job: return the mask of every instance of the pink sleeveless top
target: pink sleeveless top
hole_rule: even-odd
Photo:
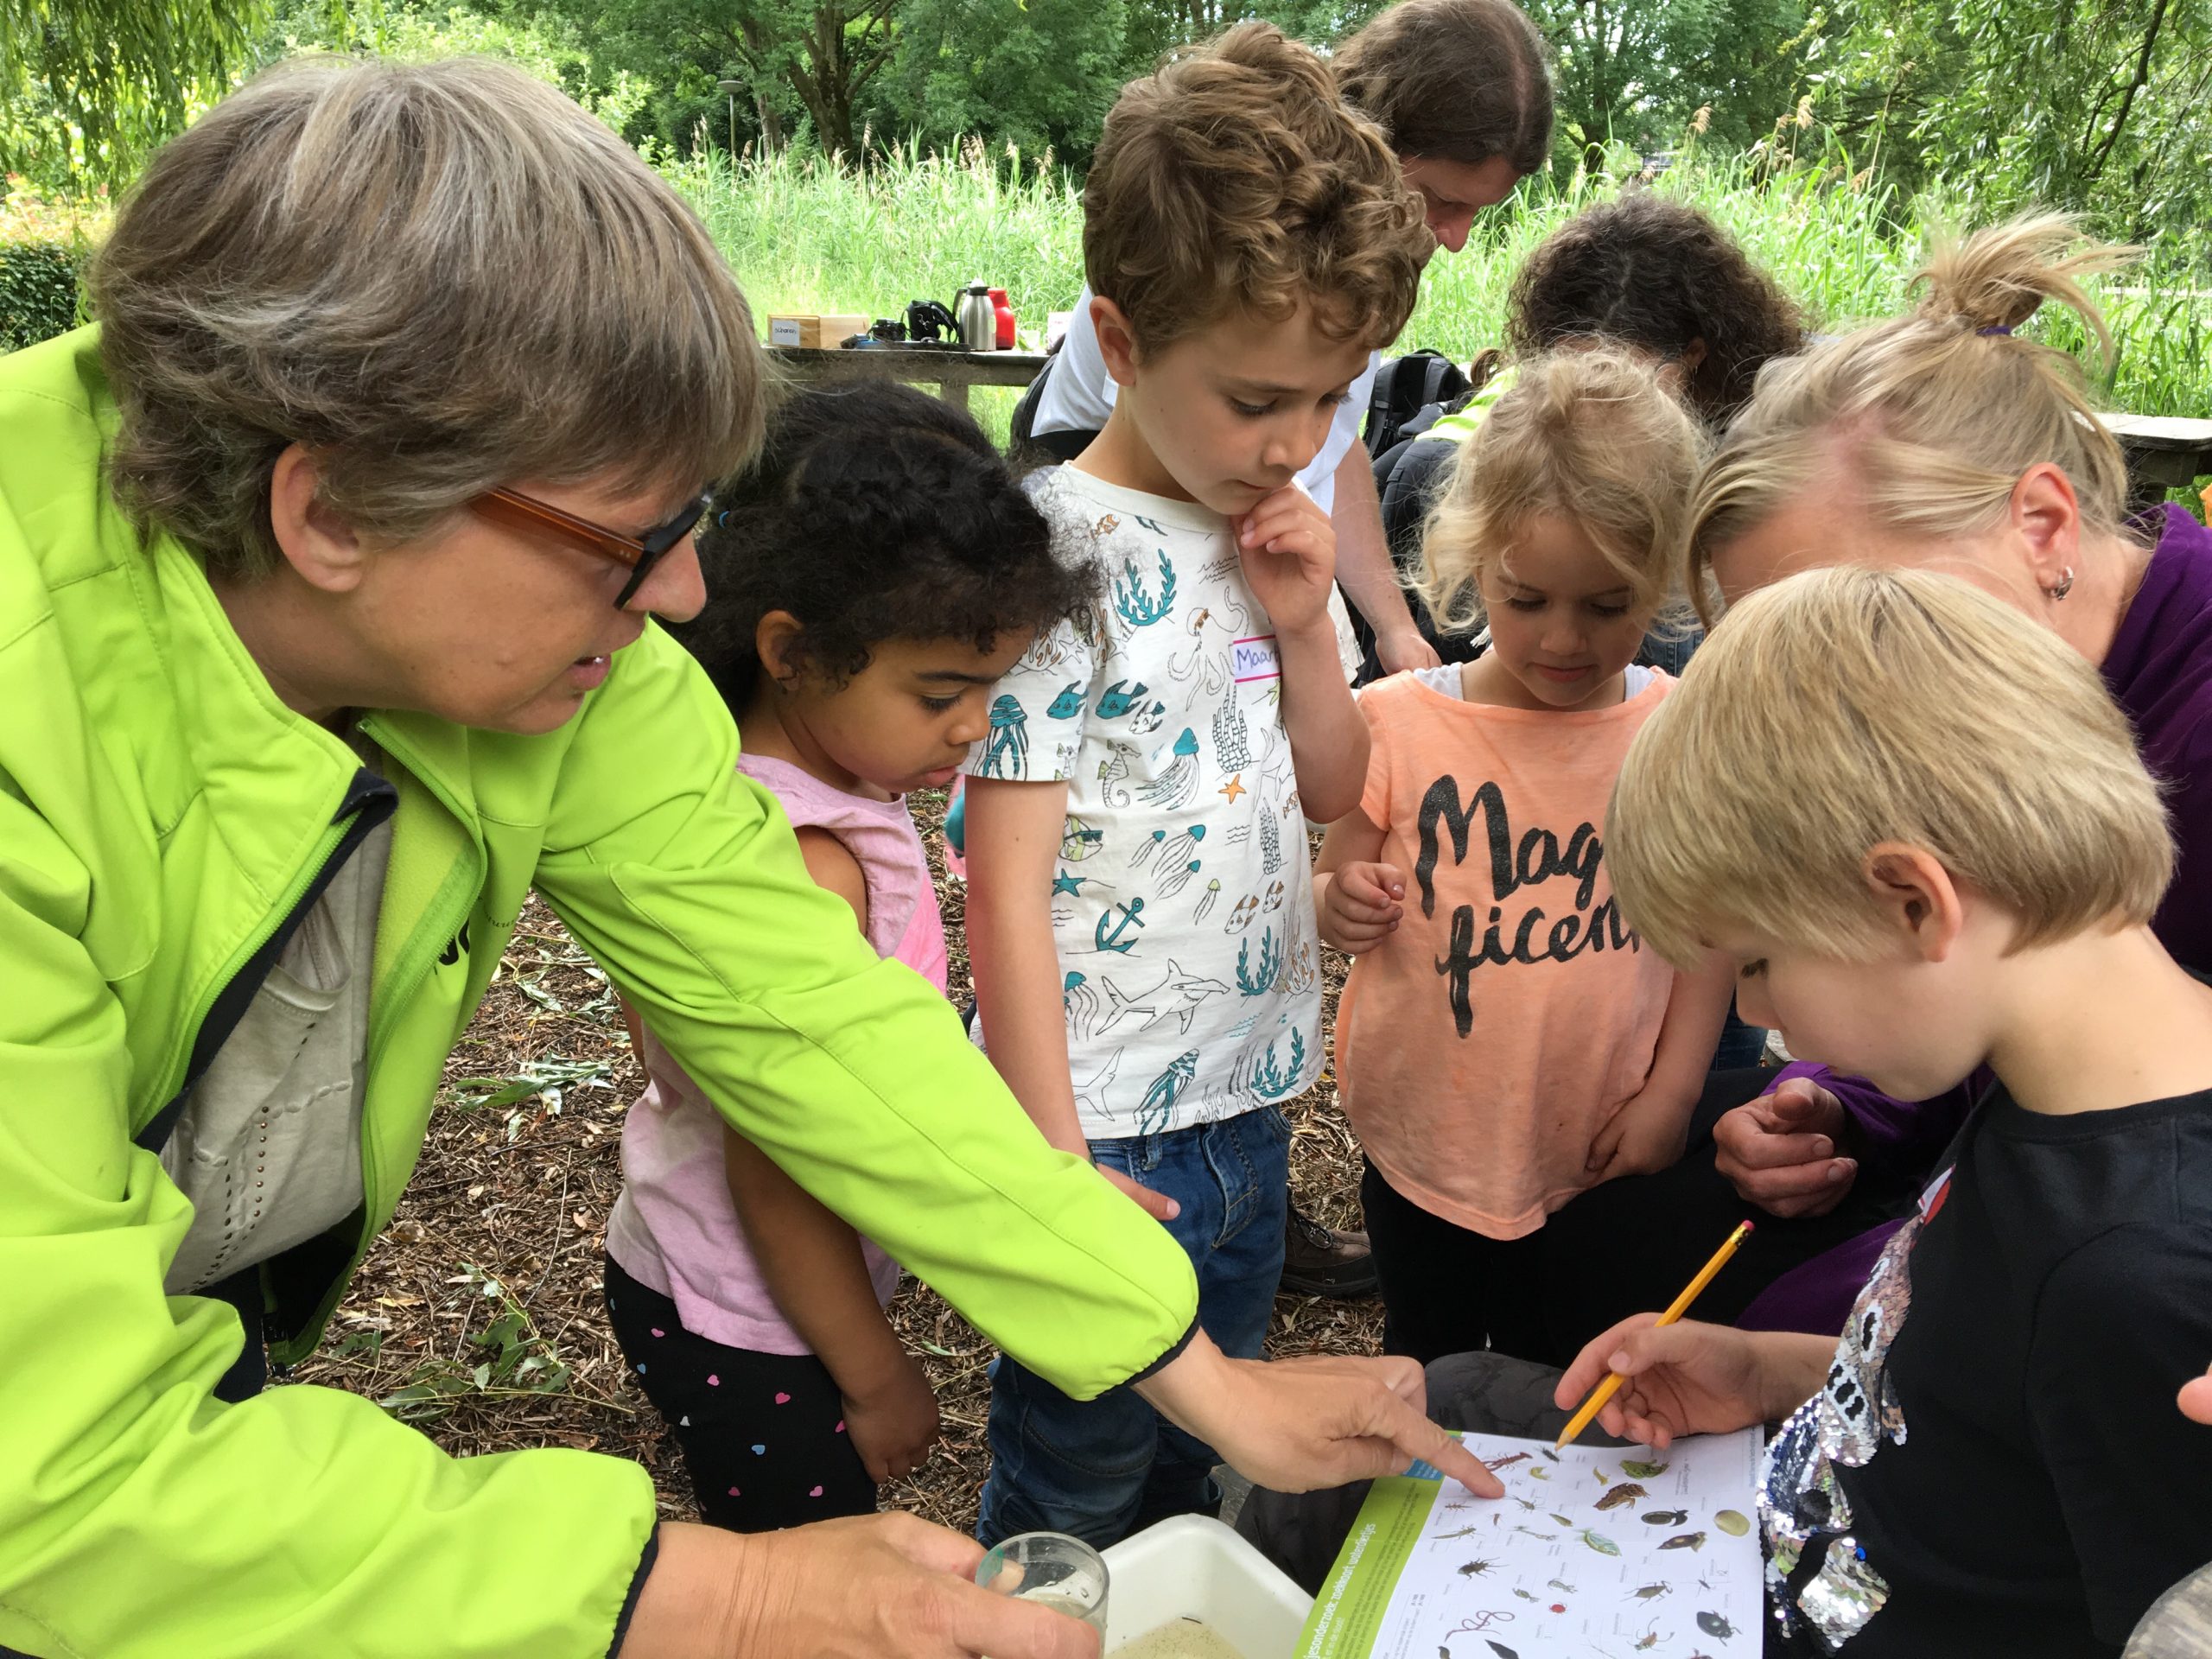
[[[608,1217],[607,1250],[626,1273],[673,1300],[686,1331],[729,1346],[775,1354],[804,1355],[810,1348],[781,1314],[747,1244],[725,1180],[721,1118],[649,1030],[642,1058],[651,1082],[626,1115],[621,1141],[626,1185]],[[738,768],[776,795],[794,829],[815,825],[836,836],[862,871],[868,907],[867,938],[881,957],[906,963],[944,992],[948,976],[945,939],[925,855],[903,801],[879,802],[836,791],[788,762],[743,755]],[[864,1237],[861,1247],[880,1300],[887,1302],[898,1285],[899,1266]]]

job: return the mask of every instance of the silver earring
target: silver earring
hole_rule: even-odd
[[[2071,591],[2075,580],[2075,573],[2071,567],[2065,567],[2056,584],[2045,590],[2053,601],[2063,601]]]

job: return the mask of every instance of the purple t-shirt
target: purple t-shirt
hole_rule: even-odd
[[[2143,522],[2161,526],[2145,576],[2121,620],[2101,670],[2110,692],[2133,724],[2145,766],[2164,785],[2177,852],[2176,873],[2151,925],[2176,961],[2200,975],[2212,975],[2212,532],[2182,508],[2169,505]],[[1798,1062],[1783,1069],[1776,1082],[1808,1076],[1835,1094],[1853,1122],[1865,1160],[1878,1164],[1916,1163],[1923,1169],[1956,1133],[1988,1077],[1984,1071],[1931,1102],[1901,1103],[1885,1096],[1864,1079],[1840,1077],[1823,1066]],[[1738,1323],[1746,1328],[1826,1332],[1840,1330],[1860,1286],[1897,1224],[1893,1222],[1840,1246],[1777,1280],[1751,1303]]]

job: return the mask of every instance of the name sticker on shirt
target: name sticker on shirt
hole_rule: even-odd
[[[1281,668],[1275,637],[1271,635],[1240,639],[1234,641],[1232,646],[1232,679],[1238,683],[1280,678]]]

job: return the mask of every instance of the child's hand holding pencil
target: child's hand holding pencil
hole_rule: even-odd
[[[1610,1376],[1621,1378],[1618,1390],[1600,1406],[1596,1420],[1605,1433],[1663,1450],[1676,1438],[1693,1433],[1726,1433],[1788,1414],[1810,1390],[1784,1402],[1777,1402],[1775,1381],[1768,1376],[1755,1334],[1695,1321],[1662,1325],[1648,1312],[1624,1320],[1586,1345],[1555,1386],[1554,1404],[1571,1410]]]

